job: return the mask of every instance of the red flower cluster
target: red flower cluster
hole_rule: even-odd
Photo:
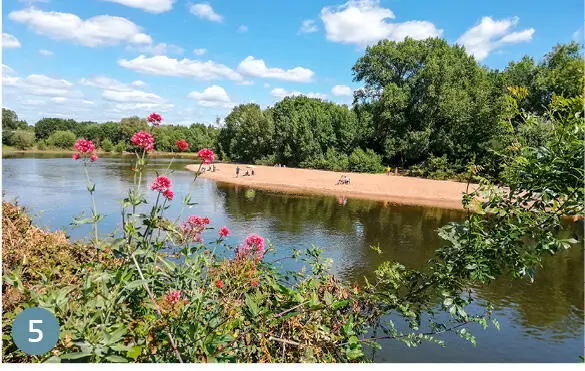
[[[83,156],[90,155],[89,157],[92,162],[94,162],[99,158],[93,151],[95,150],[95,146],[91,140],[84,139],[80,139],[74,144],[74,148],[79,152],[72,154],[72,158],[75,160],[79,160]]]
[[[264,250],[265,242],[263,238],[256,234],[252,234],[247,237],[244,242],[244,245],[239,247],[237,254],[237,258],[243,258],[251,256],[258,260],[262,259],[264,254]]]
[[[215,281],[215,285],[218,289],[222,289],[224,284],[223,285],[223,281],[221,280],[217,280]]]
[[[181,229],[183,234],[187,236],[192,236],[192,241],[198,242],[202,241],[201,237],[201,233],[210,222],[208,217],[203,218],[199,216],[189,216],[186,222],[184,222]]]
[[[154,149],[154,139],[152,135],[143,131],[141,131],[134,134],[131,139],[132,144],[143,148],[147,151],[150,151]]]
[[[163,120],[161,115],[156,113],[152,113],[148,116],[147,121],[155,126],[159,126],[162,121]]]
[[[173,290],[169,292],[166,297],[166,300],[172,305],[176,304],[180,299],[181,295],[181,291],[179,290]]]
[[[214,160],[214,152],[207,148],[202,148],[197,154],[197,155],[201,160],[203,164],[209,164],[213,162]]]
[[[259,284],[258,280],[252,280],[251,282],[251,286],[253,287],[257,287]]]
[[[188,148],[188,143],[183,139],[181,140],[176,141],[176,145],[179,151],[182,152],[186,151]]]
[[[225,226],[224,226],[219,230],[218,234],[220,238],[221,238],[229,236],[230,232],[230,230]]]
[[[164,176],[158,176],[155,180],[151,185],[151,189],[163,194],[170,202],[174,197],[174,193],[171,189],[171,181],[168,177]]]

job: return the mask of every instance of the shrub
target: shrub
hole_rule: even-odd
[[[38,150],[46,150],[47,148],[47,144],[46,140],[43,139],[38,141],[36,146]]]
[[[452,179],[455,175],[454,171],[450,168],[448,160],[446,154],[440,157],[436,157],[432,156],[427,160],[426,165],[426,174],[429,178],[442,180],[447,179]]]
[[[258,165],[273,166],[276,162],[276,158],[274,154],[272,154],[262,157],[262,158],[255,161],[256,164]]]
[[[108,139],[107,138],[103,140],[101,144],[101,149],[106,152],[112,152],[112,151],[114,148],[113,143]]]
[[[118,153],[122,153],[126,150],[127,146],[125,142],[121,141],[119,142],[118,142],[114,148],[114,151]]]
[[[10,137],[10,141],[12,145],[20,149],[24,149],[33,147],[35,139],[34,132],[29,131],[25,130],[15,130]]]
[[[67,149],[72,148],[76,141],[76,135],[72,131],[66,130],[59,130],[51,134],[47,140],[48,145],[54,147],[58,148]]]
[[[384,168],[381,162],[380,156],[376,154],[373,150],[369,149],[365,151],[360,148],[356,148],[349,157],[349,170],[356,172],[365,172],[374,173],[383,172]]]

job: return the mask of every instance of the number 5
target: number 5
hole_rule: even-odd
[[[36,333],[39,335],[35,338],[30,338],[27,340],[31,343],[36,343],[42,341],[43,337],[43,331],[39,329],[35,329],[34,326],[36,324],[41,324],[44,322],[41,320],[30,320],[29,323],[29,332],[32,333]]]

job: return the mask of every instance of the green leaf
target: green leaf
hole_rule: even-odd
[[[75,353],[70,353],[62,355],[61,358],[61,359],[70,360],[74,360],[83,358],[91,356],[91,354],[82,352],[73,352]]]
[[[116,355],[110,355],[106,357],[106,361],[107,360],[114,363],[128,363],[128,361],[126,358]]]
[[[144,347],[144,345],[135,345],[127,352],[126,356],[131,359],[136,360],[140,355],[141,354]]]

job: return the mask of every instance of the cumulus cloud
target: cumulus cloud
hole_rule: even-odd
[[[478,60],[482,60],[488,56],[490,52],[500,48],[508,44],[513,44],[531,41],[535,30],[531,28],[516,32],[512,32],[518,22],[518,17],[514,17],[500,20],[494,20],[490,17],[483,17],[479,23],[466,31],[456,42],[465,47],[468,53],[473,56]]]
[[[175,1],[176,0],[103,0],[106,1],[116,3],[130,7],[140,9],[150,13],[162,13],[171,10]]]
[[[112,111],[120,113],[127,115],[132,112],[138,115],[143,115],[145,111],[150,111],[167,112],[175,107],[174,105],[169,103],[119,103],[121,104],[116,104],[112,107]]]
[[[160,43],[156,44],[134,45],[128,45],[127,50],[140,52],[141,53],[147,53],[153,55],[180,54],[179,55],[184,53],[184,49],[176,45],[164,43]]]
[[[48,97],[69,97],[76,98],[83,97],[81,93],[74,90],[74,85],[70,82],[64,79],[56,78],[41,74],[32,74],[25,77],[18,77],[13,69],[3,67],[3,85],[6,89],[6,92],[10,92],[9,96],[17,96],[22,99],[28,95]]]
[[[38,34],[47,36],[57,40],[69,40],[89,47],[114,46],[124,42],[132,44],[149,44],[153,41],[150,36],[142,32],[141,28],[126,18],[106,15],[100,15],[84,20],[74,14],[58,12],[46,12],[33,8],[10,12],[8,18],[16,22],[25,24]]]
[[[161,103],[165,102],[165,99],[155,94],[142,91],[138,90],[127,91],[105,90],[102,94],[103,98],[110,101],[126,103],[130,102],[133,103]]]
[[[207,88],[202,92],[197,92],[195,91],[188,94],[188,97],[193,99],[197,101],[200,106],[204,107],[227,108],[231,108],[233,105],[231,99],[225,90],[221,87],[217,85],[213,85]]]
[[[417,40],[441,36],[443,31],[436,28],[433,23],[426,21],[410,21],[399,23],[392,23],[387,21],[396,17],[390,9],[380,7],[379,0],[351,0],[342,5],[324,7],[321,11],[321,19],[325,25],[326,36],[329,41],[352,44],[362,47],[372,44],[382,39],[390,39],[394,41],[402,41],[406,36]]]
[[[206,53],[207,50],[204,48],[198,48],[193,50],[193,54],[200,56]]]
[[[352,96],[353,92],[351,88],[345,85],[336,85],[332,88],[331,93],[335,96]]]
[[[122,67],[146,74],[154,75],[167,76],[190,77],[202,80],[212,80],[227,79],[235,81],[239,81],[243,80],[241,75],[227,66],[210,61],[204,62],[196,60],[184,59],[181,60],[170,58],[166,56],[156,56],[149,58],[142,55],[132,60],[121,59],[117,62]]]
[[[5,49],[9,49],[20,48],[21,44],[19,40],[14,36],[10,34],[6,33],[2,33],[2,48]]]
[[[310,33],[317,32],[318,28],[314,20],[308,19],[307,20],[303,20],[300,28],[298,32],[299,34],[304,33]]]
[[[110,78],[103,76],[97,76],[89,78],[83,78],[78,82],[86,86],[90,86],[105,90],[118,91],[131,91],[135,90],[140,87],[145,85],[145,83],[139,80],[134,81],[130,83],[123,83],[115,79]]]
[[[310,82],[315,73],[308,69],[301,67],[296,67],[286,70],[279,68],[268,68],[263,60],[254,58],[253,56],[247,56],[239,65],[237,70],[240,74],[253,77],[272,78],[286,81],[303,82]]]
[[[289,91],[282,88],[274,88],[276,89],[272,89],[271,93],[274,97],[282,99],[288,96],[292,97],[295,96],[302,96],[300,95],[306,96],[310,98],[314,98],[321,99],[323,100],[327,98],[327,94],[317,93],[303,93],[299,91]]]
[[[209,20],[215,22],[221,23],[223,21],[223,17],[215,12],[210,4],[206,3],[199,3],[191,5],[190,9],[191,13],[195,15],[200,18]]]

